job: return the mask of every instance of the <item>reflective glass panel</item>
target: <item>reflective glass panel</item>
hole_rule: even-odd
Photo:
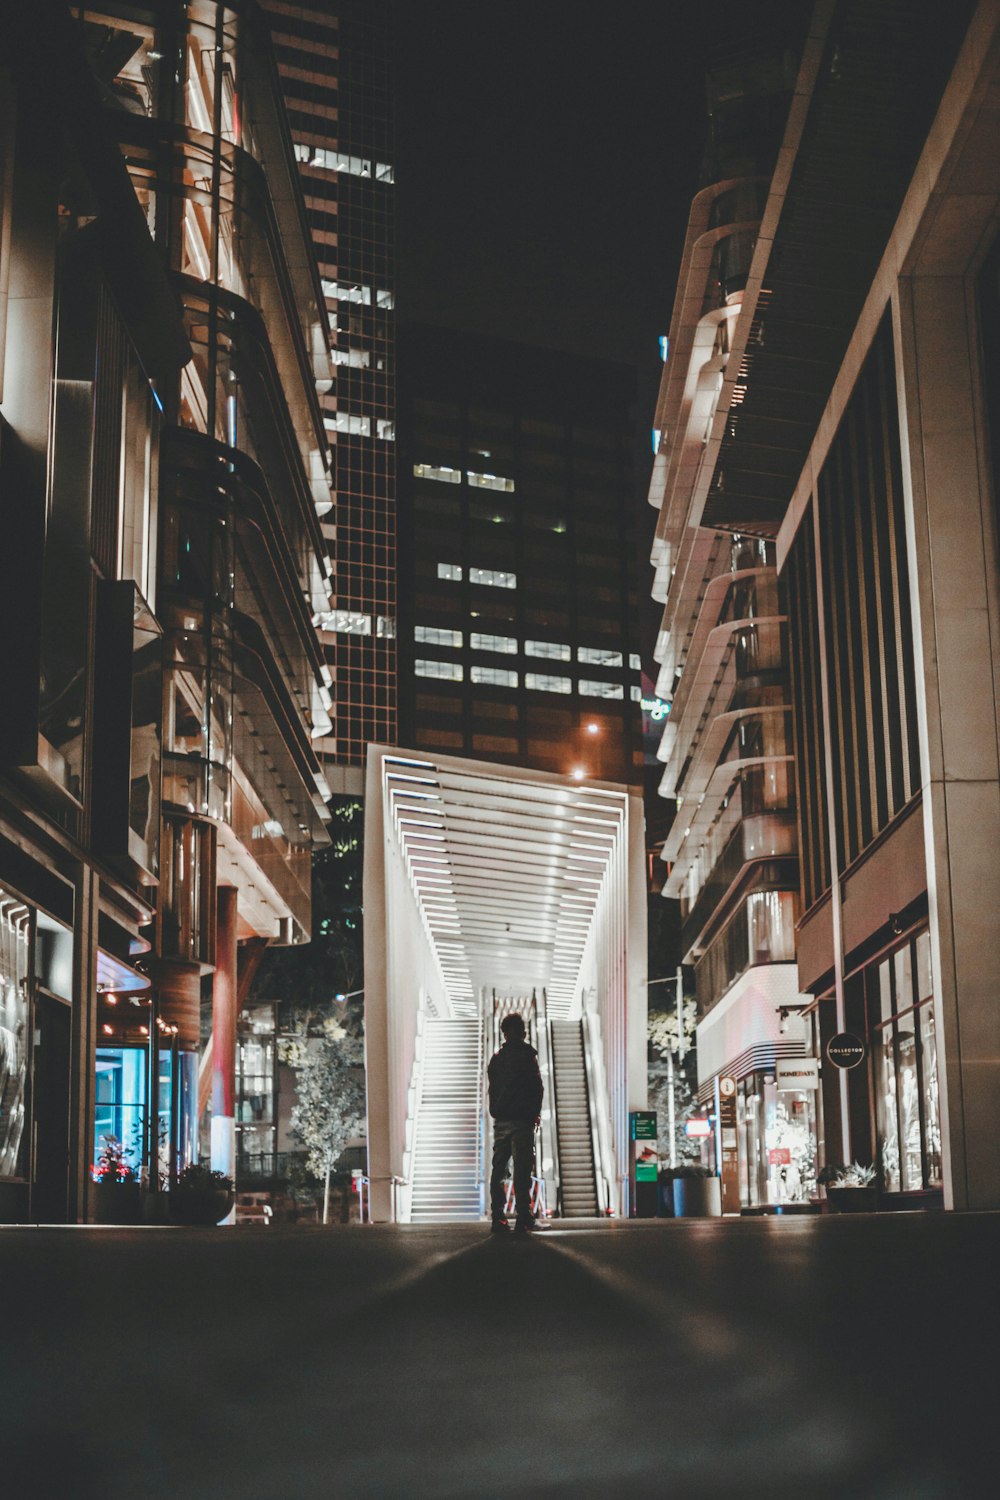
[[[916,1038],[914,1033],[915,1015],[912,1011],[897,1023],[897,1051],[898,1067],[897,1086],[900,1108],[900,1176],[902,1190],[916,1190],[922,1187],[921,1137]]]
[[[939,1187],[943,1182],[939,1090],[936,1037],[935,1013],[933,1004],[928,1004],[919,1010],[924,1093],[925,1131],[925,1146],[928,1186]]]

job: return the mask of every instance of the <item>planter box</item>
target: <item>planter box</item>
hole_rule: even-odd
[[[861,1187],[827,1186],[827,1196],[830,1213],[872,1213],[878,1210],[879,1191],[875,1185]]]
[[[95,1222],[101,1224],[135,1225],[141,1221],[141,1204],[140,1187],[138,1182],[121,1183],[99,1182],[94,1185],[94,1200]]]
[[[673,1182],[673,1204],[675,1217],[722,1217],[721,1181],[717,1176],[708,1178],[675,1178]]]
[[[234,1200],[234,1192],[222,1190],[202,1191],[175,1189],[167,1194],[169,1218],[172,1224],[186,1226],[215,1226],[230,1213]]]

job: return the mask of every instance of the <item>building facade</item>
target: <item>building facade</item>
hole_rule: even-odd
[[[267,32],[254,6],[189,5],[45,11],[46,24],[5,16],[5,98],[3,492],[29,542],[30,560],[8,556],[7,629],[26,649],[10,661],[2,807],[12,859],[1,874],[7,929],[2,1110],[4,1217],[87,1218],[99,1207],[93,1183],[113,1155],[153,1193],[203,1153],[230,1173],[235,1157],[236,1016],[263,947],[309,938],[311,850],[326,843],[326,787],[313,742],[329,733],[329,677],[311,621],[330,601],[320,517],[331,508],[328,449],[315,384],[329,375],[328,332]]]
[[[990,1208],[1000,1203],[992,1130],[1000,1095],[998,1016],[990,971],[997,917],[998,744],[995,690],[998,564],[995,454],[998,171],[994,99],[1000,63],[1000,8],[990,2],[919,13],[879,2],[816,7],[809,23],[781,153],[769,189],[697,482],[702,518],[773,544],[788,641],[799,851],[799,893],[794,954],[813,1037],[819,1155],[829,1163],[871,1163],[886,1207]]]
[[[394,167],[389,13],[384,0],[350,0],[326,4],[265,0],[330,325],[332,378],[320,391],[323,419],[332,447],[336,512],[325,518],[324,533],[334,581],[330,606],[316,615],[324,657],[336,685],[331,732],[318,743],[333,789],[359,795],[367,743],[393,741],[396,737]]]
[[[720,1142],[725,1208],[805,1200],[816,1185],[817,1120],[814,1091],[790,1086],[794,1074],[778,1064],[813,1050],[794,961],[798,892],[797,843],[786,625],[779,600],[774,542],[755,528],[730,528],[723,504],[710,525],[703,513],[704,457],[741,317],[747,280],[797,69],[799,39],[780,34],[718,58],[708,76],[709,134],[699,191],[692,203],[654,427],[658,442],[649,498],[659,512],[653,550],[653,596],[664,608],[654,654],[659,667],[654,697],[668,707],[657,752],[663,768],[658,790],[677,805],[661,854],[668,867],[661,894],[680,901],[682,961],[694,966],[700,1019],[697,1044],[702,1099],[713,1106],[716,1078],[734,1078],[736,1129]]]
[[[402,743],[566,774],[634,784],[642,780],[642,761],[632,454],[633,372],[615,365],[455,332],[408,325],[400,328],[399,479],[400,531],[400,710]]]

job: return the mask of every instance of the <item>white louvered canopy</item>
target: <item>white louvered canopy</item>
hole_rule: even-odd
[[[623,866],[627,828],[627,793],[620,789],[502,766],[423,760],[387,752],[381,761],[386,828],[397,842],[423,924],[438,959],[454,1014],[477,1014],[480,989],[522,994],[546,989],[551,1017],[566,1016],[576,995],[582,962],[606,885]]]

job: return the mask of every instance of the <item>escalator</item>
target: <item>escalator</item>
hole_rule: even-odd
[[[550,1025],[552,1048],[552,1071],[560,1181],[559,1206],[562,1217],[596,1217],[599,1213],[595,1167],[592,1119],[584,1044],[583,1023],[552,1021]]]

